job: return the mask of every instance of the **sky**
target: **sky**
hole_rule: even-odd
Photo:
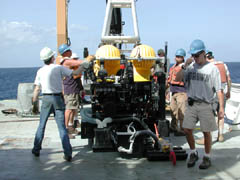
[[[136,0],[136,7],[139,32],[142,44],[148,45],[154,48],[156,53],[159,48],[163,48],[166,41],[168,42],[168,56],[173,64],[176,50],[182,48],[188,52],[192,41],[196,39],[200,39],[204,41],[206,47],[214,53],[215,59],[227,62],[240,62],[240,0],[203,0],[199,1],[187,0]],[[43,47],[48,46],[57,52],[56,17],[56,0],[6,0],[1,2],[0,11],[0,68],[17,67],[39,67],[44,65],[39,56],[40,51]],[[70,0],[68,12],[68,28],[72,51],[78,54],[82,59],[83,53],[83,48],[88,47],[90,54],[95,54],[98,45],[101,41],[101,37],[105,14],[106,6],[106,0],[89,0],[85,1],[79,0]],[[125,24],[123,27],[125,35],[133,33],[130,10],[124,9],[122,13]],[[187,59],[190,55],[187,52]]]

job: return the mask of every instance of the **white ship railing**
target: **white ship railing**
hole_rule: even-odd
[[[234,125],[229,125],[229,127],[233,130],[240,130],[240,84],[234,83],[232,83],[231,94],[231,96],[229,100],[227,100],[226,105],[225,112],[226,116],[225,118],[225,122],[231,124],[236,124]]]

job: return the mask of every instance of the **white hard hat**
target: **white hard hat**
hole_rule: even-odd
[[[55,53],[55,52],[50,49],[51,48],[45,47],[40,51],[40,59],[44,61],[49,59],[56,54]]]
[[[76,53],[72,53],[72,54],[71,58],[75,59],[73,58],[79,58],[79,57]]]

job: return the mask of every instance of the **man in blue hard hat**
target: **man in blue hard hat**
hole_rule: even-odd
[[[183,123],[185,108],[185,102],[187,98],[186,91],[186,89],[183,81],[176,81],[176,73],[180,71],[182,67],[181,67],[184,63],[184,58],[186,54],[185,50],[181,48],[176,51],[175,55],[175,59],[176,63],[170,68],[169,74],[167,82],[167,86],[166,88],[170,87],[171,97],[170,106],[171,118],[172,116],[171,125],[171,129],[174,133],[175,136],[185,136],[182,125]],[[180,123],[180,128],[179,126]]]
[[[75,139],[75,135],[81,134],[75,128],[73,123],[74,117],[78,112],[80,97],[80,92],[82,89],[80,76],[73,76],[69,77],[65,77],[63,80],[64,94],[64,98],[66,106],[65,117],[65,124],[68,131],[69,136],[71,139]],[[79,60],[75,60],[71,58],[72,54],[72,52],[69,45],[65,44],[63,44],[59,46],[58,50],[62,57],[60,61],[61,65],[62,65],[69,68],[69,69],[73,69],[79,66],[78,61],[79,63]],[[90,60],[94,59],[94,56],[92,59],[88,59]]]
[[[190,57],[182,67],[182,71],[177,74],[177,79],[183,78],[187,92],[188,99],[188,103],[186,105],[186,109],[183,124],[184,131],[186,135],[186,138],[191,150],[187,164],[188,168],[193,167],[198,159],[198,153],[195,147],[195,140],[193,135],[193,131],[198,121],[200,122],[200,128],[203,133],[205,141],[204,140],[205,152],[202,162],[199,166],[200,169],[206,169],[210,167],[211,163],[210,156],[212,140],[211,135],[211,131],[217,130],[217,127],[214,115],[213,107],[212,105],[214,101],[215,93],[217,94],[220,106],[219,111],[219,116],[224,117],[223,96],[221,87],[221,83],[220,74],[217,68],[214,64],[210,63],[206,60],[205,47],[204,42],[198,39],[191,42],[189,54],[193,55],[191,59]]]
[[[66,77],[65,76],[63,80],[64,94],[64,98],[66,107],[65,116],[65,123],[70,139],[75,139],[75,135],[79,135],[79,132],[74,128],[73,123],[74,116],[78,113],[79,104],[80,98],[79,100],[79,96],[81,89],[80,78]],[[67,44],[63,44],[59,46],[58,50],[62,58],[60,61],[61,65],[62,65],[71,69],[75,66],[75,61],[71,60],[72,52],[70,48]]]

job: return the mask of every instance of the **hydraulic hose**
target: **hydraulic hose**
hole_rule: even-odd
[[[86,108],[82,109],[80,113],[82,117],[83,122],[88,122],[92,124],[99,124],[97,125],[102,124],[106,127],[105,125],[106,123],[110,123],[110,121],[112,122],[121,123],[125,123],[130,122],[128,123],[135,122],[139,123],[142,127],[143,128],[146,130],[148,130],[149,129],[147,124],[142,121],[138,118],[133,116],[129,116],[120,118],[112,119],[111,117],[111,121],[109,118],[105,118],[106,120],[101,121],[100,119],[96,118],[92,118],[92,112],[91,108]],[[100,128],[102,128],[101,126]]]
[[[82,111],[80,113],[82,117],[82,120],[88,122],[92,124],[97,124],[98,129],[99,128],[103,128],[107,127],[107,124],[112,122],[112,118],[108,117],[101,121],[100,119],[96,118],[92,118],[92,110],[89,108],[84,108],[86,109],[82,109]]]
[[[145,130],[149,130],[149,128],[147,124],[142,121],[138,118],[133,116],[127,116],[129,117],[117,118],[112,121],[119,123],[124,122],[124,123],[129,122],[129,123],[132,122],[138,122]]]
[[[127,149],[121,146],[118,147],[118,151],[120,152],[124,152],[130,154],[134,153],[133,152],[133,145],[136,138],[140,136],[147,135],[153,138],[157,144],[157,148],[159,148],[160,150],[161,144],[158,138],[152,131],[148,130],[140,130],[142,131],[138,131],[130,137],[130,144],[129,149]]]

